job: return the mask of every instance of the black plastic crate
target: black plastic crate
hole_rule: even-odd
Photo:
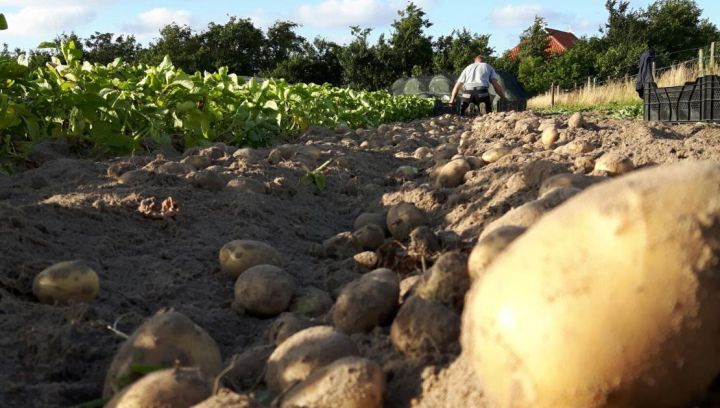
[[[656,121],[681,122],[720,121],[720,76],[703,76],[692,82],[688,82],[680,86],[658,88],[654,82],[646,84],[644,96],[644,119]]]

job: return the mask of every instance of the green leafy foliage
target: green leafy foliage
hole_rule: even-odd
[[[170,144],[171,135],[181,135],[187,147],[202,145],[216,141],[245,146],[265,146],[273,137],[299,134],[312,125],[331,127],[346,126],[352,128],[376,126],[380,123],[409,120],[432,113],[432,101],[414,97],[395,97],[384,91],[372,92],[335,88],[327,84],[289,84],[283,80],[247,81],[223,68],[215,72],[199,72],[188,74],[174,66],[167,56],[158,66],[141,64],[129,65],[118,59],[109,64],[82,62],[82,51],[72,41],[59,46],[62,59],[54,57],[46,67],[30,70],[19,61],[6,58],[0,59],[0,150],[2,156],[22,157],[30,145],[46,138],[62,137],[73,143],[91,147],[100,153],[127,153],[140,148],[149,140],[162,144]]]
[[[306,185],[314,185],[320,193],[325,190],[327,184],[326,179],[323,172],[332,161],[333,160],[328,160],[320,166],[314,170],[308,172],[301,178],[301,182]]]
[[[0,13],[0,30],[6,30],[9,28],[8,25],[7,21],[4,15],[5,14]]]
[[[543,109],[536,110],[542,114],[571,114],[577,112],[594,112],[603,114],[616,119],[638,119],[643,117],[643,105],[642,101],[637,103],[627,104],[613,103],[597,106],[557,106],[553,108]]]

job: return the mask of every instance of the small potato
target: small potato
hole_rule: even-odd
[[[282,313],[277,317],[269,327],[267,336],[269,341],[276,346],[281,344],[285,340],[294,334],[313,325],[310,320],[302,316],[291,313]]]
[[[129,171],[137,169],[137,165],[126,161],[115,163],[107,167],[107,176],[113,178],[118,178],[125,173]]]
[[[563,173],[547,178],[540,184],[538,197],[541,197],[549,191],[558,188],[563,187],[576,188],[582,190],[594,184],[607,180],[607,177],[587,176],[587,175],[567,173]]]
[[[236,390],[248,391],[257,385],[262,378],[267,360],[276,347],[269,345],[261,345],[248,348],[242,352],[231,357],[227,367],[223,370],[222,383]]]
[[[635,167],[631,159],[618,153],[611,152],[604,155],[596,160],[594,170],[597,172],[604,172],[611,176],[619,176],[632,171]]]
[[[82,261],[68,261],[55,264],[43,270],[34,278],[32,292],[39,299],[41,303],[50,304],[90,303],[94,301],[99,291],[99,278],[96,272],[88,266]]]
[[[365,213],[361,213],[355,220],[353,226],[353,230],[356,231],[368,224],[375,224],[381,227],[385,231],[387,236],[386,224],[386,220],[387,214],[380,212],[367,212]]]
[[[234,288],[235,301],[245,309],[249,314],[261,316],[275,316],[286,310],[290,304],[295,287],[294,279],[281,268],[273,265],[257,265],[248,269],[237,278]]]
[[[263,194],[267,191],[265,185],[258,181],[251,178],[241,176],[230,181],[226,184],[225,189],[227,190],[248,193]]]
[[[190,155],[181,160],[181,162],[190,166],[196,170],[201,170],[206,168],[210,166],[211,162],[210,158],[206,156],[196,155]]]
[[[263,264],[279,266],[283,266],[285,262],[281,254],[274,248],[269,245],[262,242],[249,240],[237,240],[226,243],[219,251],[219,261],[222,272],[227,274],[235,279],[246,270],[254,266]]]
[[[439,187],[450,188],[456,187],[462,184],[466,173],[471,170],[470,164],[464,159],[455,159],[444,165],[439,171],[436,180]]]
[[[385,389],[385,375],[381,367],[375,362],[364,358],[351,356],[339,359],[313,372],[307,379],[293,387],[283,396],[280,404],[281,408],[311,407],[316,408],[382,408]]]
[[[507,225],[496,229],[485,236],[476,244],[471,253],[468,262],[468,272],[470,277],[473,281],[481,277],[486,269],[497,256],[504,251],[506,247],[527,230],[526,227]]]
[[[411,231],[416,228],[423,225],[427,222],[425,215],[412,204],[404,202],[391,207],[387,216],[387,227],[395,239],[399,240],[403,240],[407,239]]]
[[[126,185],[136,185],[145,183],[149,181],[152,177],[150,172],[140,169],[135,170],[130,170],[123,173],[118,179],[119,183]]]
[[[586,126],[586,123],[583,116],[580,112],[575,112],[568,120],[568,127],[572,129],[573,128],[582,128]]]
[[[385,241],[385,233],[382,227],[375,224],[368,224],[355,231],[353,235],[356,240],[364,250],[375,250],[382,246]]]
[[[438,238],[434,232],[429,227],[421,226],[413,230],[410,235],[410,243],[407,250],[409,255],[418,259],[422,258],[429,259],[434,259],[437,253],[440,249],[440,243]]]
[[[193,406],[190,408],[261,408],[261,406],[253,397],[252,393],[238,394],[226,388],[223,388],[209,398],[199,404]]]
[[[222,175],[215,171],[208,170],[204,170],[193,174],[191,180],[193,185],[197,188],[213,192],[217,192],[222,190],[225,186],[226,182]]]
[[[362,251],[362,245],[352,232],[342,232],[324,241],[322,245],[324,255],[327,257],[341,260],[349,258]]]
[[[378,269],[364,275],[359,279],[348,284],[341,292],[331,312],[333,323],[339,329],[348,334],[367,332],[377,326],[383,325],[388,323],[398,304],[399,292],[399,278],[394,272],[388,269]]]
[[[432,154],[432,150],[429,148],[424,146],[416,149],[413,155],[414,158],[420,160],[425,158]]]
[[[175,162],[168,162],[161,165],[157,168],[155,172],[159,174],[167,175],[171,175],[182,176],[195,170],[195,168],[188,164],[181,163]]]
[[[466,157],[466,159],[471,168],[471,170],[477,170],[481,168],[485,164],[483,160],[477,157],[473,156],[468,156],[470,157]]]
[[[103,393],[103,397],[110,397],[128,383],[137,379],[143,375],[133,370],[133,366],[150,366],[173,367],[177,364],[187,367],[199,367],[207,376],[212,377],[218,374],[221,369],[221,357],[219,349],[214,340],[200,327],[195,324],[183,314],[170,310],[162,310],[147,320],[135,330],[131,337],[124,342],[116,354],[106,375]]]
[[[374,269],[377,264],[378,264],[380,260],[378,254],[372,251],[367,251],[354,255],[353,259],[356,263],[356,264],[365,269],[370,270]]]
[[[560,154],[571,155],[576,155],[586,153],[592,151],[594,147],[588,142],[583,140],[576,140],[571,141],[566,144],[559,147],[554,151]]]
[[[237,150],[233,154],[234,158],[242,160],[246,163],[251,165],[259,163],[263,158],[263,153],[257,149],[249,148],[242,148]]]
[[[497,161],[511,153],[511,149],[505,146],[501,146],[489,150],[482,154],[482,160],[488,163],[493,163]]]
[[[447,143],[439,146],[435,149],[434,154],[434,160],[439,161],[448,160],[458,153],[457,147],[455,144]]]
[[[548,127],[543,130],[541,137],[542,144],[546,147],[549,147],[556,143],[559,137],[559,133],[555,127]]]
[[[291,302],[289,309],[290,312],[309,317],[317,317],[322,315],[329,311],[333,304],[333,301],[331,297],[326,291],[313,287],[306,287],[297,291]]]
[[[457,348],[460,331],[460,318],[453,310],[441,304],[415,296],[411,296],[400,309],[391,326],[391,342],[395,348],[410,358],[419,358],[425,355],[441,354],[450,352]]]
[[[297,381],[303,381],[315,370],[343,357],[360,355],[357,347],[350,337],[328,326],[315,326],[301,331],[291,336],[278,346],[268,359],[265,374],[265,382],[269,389],[275,393],[280,393]]]
[[[468,261],[466,255],[456,252],[450,252],[440,256],[433,266],[423,275],[420,282],[415,290],[415,294],[421,298],[435,301],[454,308],[459,311],[462,309],[465,294],[469,289],[470,285],[470,281],[468,273]]]
[[[176,367],[152,372],[128,387],[114,397],[104,406],[108,408],[170,407],[188,407],[201,402],[209,398],[212,392],[212,385],[210,379],[197,367]]]

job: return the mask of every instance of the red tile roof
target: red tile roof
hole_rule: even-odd
[[[578,39],[573,33],[558,30],[549,28],[545,29],[549,36],[548,39],[548,47],[546,48],[546,52],[551,53],[562,53],[573,46]],[[510,50],[510,57],[515,58],[519,53],[519,45]]]

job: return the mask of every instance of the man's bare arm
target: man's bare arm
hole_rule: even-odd
[[[491,82],[492,85],[496,92],[501,98],[506,99],[507,99],[503,89],[502,87],[496,79],[492,79]]]
[[[450,103],[453,104],[456,98],[457,94],[462,87],[464,83],[457,81],[452,91],[451,97],[450,99]]]

